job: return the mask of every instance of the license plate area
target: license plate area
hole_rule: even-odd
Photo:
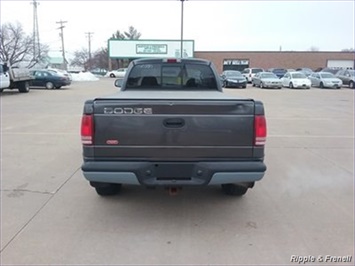
[[[165,179],[190,179],[193,174],[194,168],[194,164],[184,163],[161,163],[157,164],[154,164],[153,170],[153,174],[156,178],[161,180]]]

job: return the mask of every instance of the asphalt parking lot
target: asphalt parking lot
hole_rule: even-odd
[[[345,87],[339,90],[313,88],[309,90],[262,90],[248,85],[248,89],[227,89],[226,93],[250,97],[264,101],[268,125],[268,136],[266,148],[266,162],[268,169],[264,178],[242,198],[224,196],[218,187],[183,189],[179,195],[173,197],[163,190],[147,190],[141,187],[126,186],[120,195],[107,198],[100,198],[81,175],[81,160],[80,123],[83,103],[86,99],[114,93],[113,79],[104,78],[99,81],[75,82],[69,87],[59,90],[32,89],[28,94],[21,94],[16,91],[3,91],[1,97],[1,265],[15,264],[34,265],[47,264],[66,265],[71,264],[130,265],[209,264],[232,265],[261,264],[276,265],[299,264],[300,259],[309,260],[311,265],[354,265],[354,90]],[[345,260],[335,263],[332,259]]]

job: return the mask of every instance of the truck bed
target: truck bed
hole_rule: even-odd
[[[118,93],[113,96],[95,99],[92,103],[95,127],[94,145],[91,147],[92,151],[91,155],[97,160],[158,160],[162,161],[179,160],[240,160],[260,156],[259,152],[254,155],[254,125],[255,101],[251,99],[234,98],[219,92],[204,92],[203,94],[189,91],[176,93],[172,92],[152,91],[146,92],[128,91]]]

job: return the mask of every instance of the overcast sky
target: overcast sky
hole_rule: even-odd
[[[195,40],[195,51],[278,51],[281,45],[283,51],[306,51],[315,46],[322,51],[339,51],[345,48],[354,48],[354,0],[342,1],[244,1],[211,1],[189,0],[184,2],[184,39]],[[131,24],[142,34],[141,39],[160,39],[179,40],[181,32],[181,4],[180,0],[147,1],[60,1],[45,0],[39,1],[38,14],[40,41],[51,46],[52,53],[61,49],[61,44],[57,21],[66,21],[64,32],[65,48],[69,56],[76,50],[83,48],[88,48],[88,40],[85,33],[92,32],[92,52],[107,45],[107,40],[116,30],[127,31]],[[0,16],[1,24],[19,21],[28,35],[33,33],[33,8],[32,1],[0,0]]]

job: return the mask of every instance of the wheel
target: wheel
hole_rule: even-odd
[[[112,72],[109,76],[112,78],[115,78],[115,76]]]
[[[53,89],[54,88],[54,84],[51,82],[47,82],[45,85],[46,89]]]
[[[252,86],[255,87],[255,83],[252,83]]]
[[[354,88],[354,81],[350,81],[349,83],[349,87],[352,88]]]
[[[227,195],[237,196],[241,196],[245,194],[247,192],[248,188],[248,187],[241,186],[236,184],[222,184],[221,187],[223,192]]]
[[[20,93],[28,93],[30,90],[30,86],[28,81],[24,81],[26,82],[21,82],[19,85],[18,89]]]
[[[264,86],[262,82],[260,84],[260,88],[264,88]]]
[[[323,82],[320,82],[320,88],[324,88],[324,86]]]
[[[292,88],[293,90],[294,87],[292,82],[290,82],[289,87],[290,88]]]
[[[103,183],[91,182],[90,184],[94,187],[98,195],[103,196],[107,196],[116,195],[120,190],[122,185],[121,184]]]
[[[4,89],[2,87],[0,90],[0,93],[3,92]]]
[[[244,85],[243,84],[242,88],[246,88],[248,86]]]
[[[224,81],[224,83],[223,87],[226,88],[228,87],[228,85],[227,81]]]
[[[282,89],[282,87],[278,87],[278,89]]]

